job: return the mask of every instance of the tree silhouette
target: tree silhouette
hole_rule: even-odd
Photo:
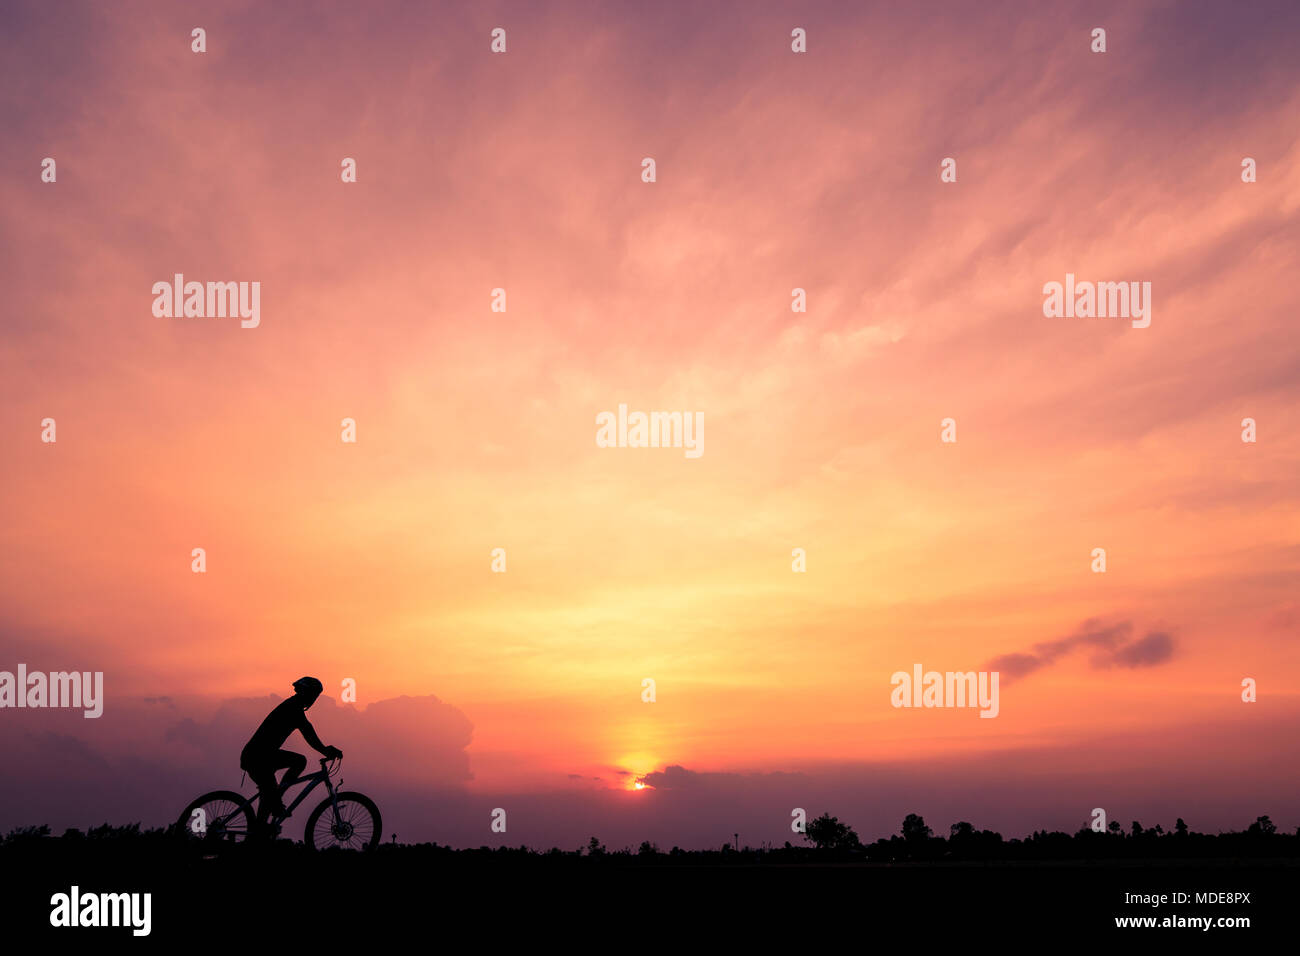
[[[1257,818],[1255,822],[1247,829],[1249,833],[1257,835],[1273,835],[1276,831],[1276,826],[1270,819],[1268,815],[1264,815]]]
[[[804,837],[819,849],[826,850],[840,850],[856,848],[862,845],[858,836],[847,824],[842,823],[828,813],[824,814],[808,823]]]
[[[913,813],[906,815],[902,825],[902,834],[905,840],[911,843],[925,843],[932,835],[932,830],[925,823],[920,815]]]

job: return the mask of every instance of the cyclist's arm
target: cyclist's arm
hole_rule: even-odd
[[[304,713],[299,729],[306,742],[323,755],[329,756],[333,748],[329,747],[322,742]]]

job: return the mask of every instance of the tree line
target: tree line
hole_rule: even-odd
[[[570,849],[497,846],[459,849],[435,843],[404,844],[392,833],[374,852],[411,854],[435,858],[479,859],[590,860],[594,862],[729,863],[865,862],[870,863],[1085,860],[1090,859],[1159,859],[1300,858],[1300,828],[1294,833],[1281,833],[1267,815],[1260,816],[1244,830],[1209,834],[1192,831],[1180,817],[1169,831],[1158,824],[1148,828],[1133,820],[1127,830],[1114,820],[1102,831],[1085,825],[1076,832],[1037,830],[1023,838],[1004,838],[1002,834],[961,821],[951,824],[946,835],[937,835],[918,813],[907,814],[898,832],[866,844],[849,825],[827,812],[807,823],[800,843],[737,847],[729,842],[713,849],[662,849],[648,839],[635,848],[610,849],[594,835],[585,845]],[[83,831],[71,829],[56,838],[48,826],[17,828],[0,837],[0,854],[63,854],[128,845],[132,853],[156,849],[171,856],[180,847],[171,828],[141,829],[140,824],[113,826],[106,824]],[[276,852],[293,852],[291,840],[276,841]],[[240,846],[242,853],[261,852],[256,846]]]
[[[1002,834],[961,821],[951,824],[947,836],[936,835],[919,814],[907,814],[898,833],[869,843],[863,843],[852,828],[827,812],[807,824],[804,838],[818,854],[883,862],[953,860],[1026,860],[1137,857],[1143,858],[1286,857],[1300,856],[1300,828],[1293,834],[1280,833],[1267,815],[1260,816],[1244,830],[1209,834],[1192,831],[1180,816],[1169,831],[1159,824],[1148,828],[1135,819],[1127,830],[1113,819],[1103,830],[1085,825],[1073,834],[1061,831],[1036,830],[1024,838],[1004,838]],[[783,849],[800,850],[788,841]]]

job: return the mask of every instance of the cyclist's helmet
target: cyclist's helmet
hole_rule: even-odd
[[[309,676],[304,676],[292,684],[294,690],[301,695],[307,697],[313,702],[323,691],[323,685],[320,680]]]

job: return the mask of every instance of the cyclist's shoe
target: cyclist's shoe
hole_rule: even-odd
[[[272,820],[268,820],[260,822],[256,831],[259,838],[267,840],[275,840],[280,835],[281,829],[280,820],[277,818]]]

